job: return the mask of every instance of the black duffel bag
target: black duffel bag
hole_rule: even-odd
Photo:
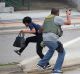
[[[25,46],[25,42],[24,33],[22,32],[20,32],[16,38],[13,44],[14,47],[18,47],[21,48]]]

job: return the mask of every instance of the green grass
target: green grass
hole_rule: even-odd
[[[16,62],[12,63],[4,64],[0,64],[0,66],[7,66],[19,64]]]

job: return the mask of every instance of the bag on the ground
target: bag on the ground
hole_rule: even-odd
[[[21,48],[25,46],[25,42],[24,33],[20,32],[18,36],[16,38],[13,44],[14,47],[18,47]]]

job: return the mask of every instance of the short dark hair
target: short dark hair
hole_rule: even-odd
[[[51,14],[52,14],[56,15],[59,11],[59,9],[57,8],[52,8],[51,10]]]
[[[27,23],[28,23],[28,24],[32,22],[32,18],[28,16],[23,18],[23,22],[24,24]]]

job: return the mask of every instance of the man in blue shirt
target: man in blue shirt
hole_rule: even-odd
[[[30,30],[25,29],[27,30],[21,30],[21,32],[26,33],[36,34],[34,35],[36,36],[33,36],[26,38],[26,42],[25,40],[26,46],[22,48],[21,49],[16,51],[18,55],[22,55],[21,54],[23,51],[27,46],[29,42],[36,42],[37,44],[36,49],[37,47],[37,53],[40,57],[41,59],[44,55],[42,53],[42,46],[41,48],[40,44],[43,39],[42,38],[42,33],[38,33],[39,30],[41,26],[32,22],[32,19],[30,17],[26,17],[23,19],[23,23],[27,28],[28,26]]]
[[[44,56],[42,52],[43,47],[41,47],[41,43],[43,39],[42,37],[42,33],[39,31],[41,27],[39,24],[37,24],[33,23],[31,17],[27,17],[29,16],[25,17],[24,16],[23,23],[27,28],[28,26],[30,30],[25,29],[27,30],[22,30],[20,31],[24,33],[35,34],[35,36],[33,36],[26,38],[25,44],[27,45],[23,47],[19,50],[15,50],[15,51],[18,55],[22,55],[21,54],[25,48],[26,48],[30,41],[31,42],[36,42],[37,43],[36,48],[37,50],[36,51],[40,58],[42,59]],[[49,66],[49,63],[48,64]]]

